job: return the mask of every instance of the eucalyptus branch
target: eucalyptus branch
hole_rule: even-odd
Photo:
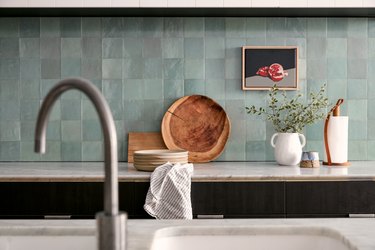
[[[310,92],[308,103],[306,104],[299,99],[303,98],[301,93],[292,98],[289,99],[285,91],[280,93],[276,85],[271,88],[268,97],[268,106],[265,108],[261,107],[257,108],[254,105],[246,108],[247,113],[261,116],[268,120],[273,124],[274,128],[277,132],[301,132],[306,125],[312,124],[319,120],[323,119],[325,116],[325,109],[328,105],[328,99],[325,95],[326,84],[324,84],[317,93]],[[280,94],[282,96],[278,98]]]

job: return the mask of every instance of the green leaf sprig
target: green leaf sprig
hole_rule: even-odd
[[[285,91],[280,92],[276,85],[271,88],[268,97],[268,107],[266,108],[261,107],[257,108],[253,105],[250,107],[246,107],[247,114],[253,114],[265,117],[266,120],[270,121],[277,132],[292,133],[296,132],[301,133],[303,129],[306,125],[312,124],[319,120],[325,119],[326,114],[325,110],[329,104],[328,99],[325,95],[326,84],[324,84],[317,93],[312,92],[309,94],[309,98],[306,105],[301,99],[303,95],[300,93],[292,98],[288,98]],[[282,98],[279,98],[280,94]]]

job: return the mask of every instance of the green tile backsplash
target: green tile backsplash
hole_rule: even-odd
[[[300,92],[316,91],[322,83],[327,83],[327,95],[333,104],[340,96],[346,100],[341,112],[350,116],[349,140],[349,160],[375,160],[375,36],[375,19],[371,18],[123,18],[0,18],[0,161],[103,161],[102,133],[97,115],[90,101],[78,91],[67,91],[56,104],[51,115],[47,133],[47,154],[42,156],[33,153],[33,136],[38,108],[45,94],[60,79],[79,76],[89,79],[102,91],[110,106],[114,117],[118,134],[119,160],[127,161],[127,132],[132,131],[159,131],[162,118],[168,107],[177,99],[185,95],[204,94],[216,100],[226,109],[232,124],[232,133],[225,150],[218,160],[223,161],[256,161],[273,160],[273,150],[268,141],[274,132],[270,124],[246,114],[244,107],[250,105],[264,105],[267,93],[263,91],[241,91],[241,45],[291,45],[299,47],[299,64]],[[306,150],[318,150],[323,158],[323,122],[307,127],[305,133],[308,140]]]

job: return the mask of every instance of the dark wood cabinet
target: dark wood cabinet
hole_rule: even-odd
[[[310,217],[346,217],[350,214],[375,214],[375,181],[340,181],[290,182],[278,181],[276,182],[193,182],[191,194],[193,213],[194,217],[212,215],[221,215],[225,218],[255,218]],[[0,218],[43,218],[47,216],[71,216],[71,218],[94,218],[96,213],[103,210],[103,182],[1,182],[0,187],[0,196],[2,200],[0,207]],[[128,218],[152,218],[144,211],[143,207],[150,182],[119,182],[119,202],[120,210],[128,212]]]
[[[286,212],[289,217],[346,217],[350,214],[375,214],[375,182],[369,181],[332,181],[330,182],[286,182]]]
[[[194,216],[201,215],[222,215],[226,218],[238,218],[261,217],[285,217],[284,193],[285,194],[283,182],[201,182],[203,183],[197,182],[192,184],[192,204]]]

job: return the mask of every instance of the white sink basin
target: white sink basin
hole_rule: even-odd
[[[356,248],[338,232],[328,228],[320,227],[176,227],[158,230],[152,244],[151,250],[206,250],[210,249],[221,250],[316,250],[355,250]]]
[[[0,250],[52,250],[97,250],[97,245],[95,236],[84,236],[80,235],[76,236],[42,236],[32,235],[28,236],[22,235],[13,235],[9,236],[0,236]]]

